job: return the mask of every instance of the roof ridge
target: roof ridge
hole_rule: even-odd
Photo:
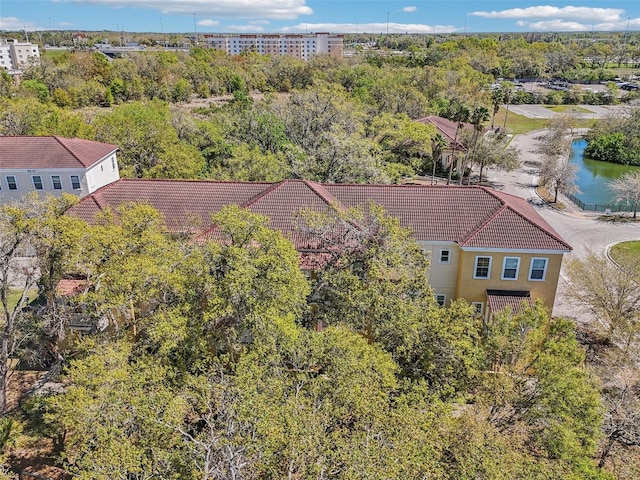
[[[460,242],[457,243],[462,246],[468,242],[474,237],[479,234],[482,230],[502,212],[507,208],[506,203],[498,198],[502,205],[490,215],[482,222],[470,229],[470,233],[465,237],[462,238]]]
[[[76,160],[81,165],[86,168],[87,166],[66,144],[63,140],[67,140],[66,139],[65,137],[60,137],[56,135],[52,135],[53,138],[67,151],[73,156]]]
[[[288,182],[293,180],[287,179],[282,180],[282,181],[270,184],[270,185],[255,196],[240,206],[244,207],[242,208],[247,208],[254,204],[258,201],[263,198],[268,194],[276,190],[283,185]]]
[[[532,220],[525,215],[517,209],[512,206],[509,202],[502,198],[501,199],[502,192],[498,195],[486,187],[479,187],[485,190],[485,191],[501,201],[504,206],[529,223],[535,227],[553,238],[557,241],[564,245],[570,250],[574,249],[556,233],[550,231],[542,225]],[[517,201],[525,201],[525,200],[512,194],[504,193],[513,198]],[[540,217],[546,224],[546,220],[541,216]]]
[[[303,180],[303,184],[304,183],[326,203],[330,206],[336,208],[344,209],[344,205],[334,195],[330,193],[322,183],[312,181],[308,180]]]

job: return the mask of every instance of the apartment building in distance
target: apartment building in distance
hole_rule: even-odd
[[[252,51],[260,54],[281,56],[286,55],[306,60],[317,54],[326,54],[337,57],[343,57],[344,36],[324,33],[307,34],[251,34],[229,35],[205,34],[204,39],[207,46],[226,52],[230,55],[237,55],[247,51]]]
[[[28,42],[20,42],[14,39],[8,40],[0,39],[0,67],[12,73],[19,73],[25,67],[34,61],[38,61],[40,57],[39,49],[37,44],[32,44]]]

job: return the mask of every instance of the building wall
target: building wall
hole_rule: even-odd
[[[530,291],[532,301],[542,299],[545,306],[552,310],[554,301],[563,257],[563,253],[543,251],[536,252],[528,251],[507,250],[495,251],[481,251],[461,249],[458,267],[457,289],[456,296],[464,298],[471,302],[483,302],[483,311],[486,307],[486,289]],[[520,258],[519,267],[516,280],[502,280],[504,257],[513,257]],[[544,280],[529,280],[531,264],[533,258],[546,258],[547,262]],[[476,259],[479,256],[492,258],[488,279],[482,279],[474,278]]]
[[[11,71],[18,70],[29,64],[31,62],[40,58],[39,50],[37,45],[26,42],[19,42],[15,40],[4,41],[0,40],[0,66]]]
[[[249,50],[262,54],[277,55],[285,55],[306,60],[317,54],[329,54],[333,56],[342,57],[343,53],[343,35],[331,35],[327,33],[319,33],[311,35],[291,34],[287,35],[271,34],[258,35],[254,34],[246,34],[235,36],[229,36],[204,34],[205,41],[210,47],[225,51],[228,55],[236,55]]]
[[[120,179],[116,155],[114,152],[88,169],[82,168],[42,169],[0,169],[0,203],[20,198],[28,192],[37,191],[43,194],[61,195],[63,193],[68,193],[83,197],[106,185]],[[42,190],[35,189],[33,176],[40,176],[42,183]],[[80,189],[74,189],[72,183],[71,176],[78,176],[80,181]],[[15,177],[16,190],[10,190],[7,177]],[[53,176],[60,176],[61,189],[54,188]]]
[[[75,175],[79,177],[81,184],[85,173],[85,168],[70,169],[0,169],[0,202],[19,199],[27,193],[35,190],[33,176],[40,176],[43,188],[38,192],[56,195],[60,195],[64,192],[80,196],[81,197],[88,193],[85,189],[75,190],[72,187],[71,176]],[[54,175],[60,176],[62,189],[54,189],[52,179]],[[7,176],[14,176],[16,181],[17,190],[10,190]]]
[[[90,167],[86,172],[86,181],[87,193],[82,192],[82,196],[91,193],[100,188],[119,179],[119,171],[116,154],[113,153]]]
[[[458,246],[455,242],[419,242],[421,247],[428,252],[430,261],[429,282],[436,295],[445,295],[445,303],[448,305],[450,301],[456,298],[457,291],[458,271],[458,265],[460,257],[460,250]],[[449,252],[449,262],[443,259],[445,250]]]

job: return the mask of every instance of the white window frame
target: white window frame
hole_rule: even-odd
[[[18,190],[16,175],[7,175],[5,178],[8,190]],[[12,181],[9,180],[11,177]],[[13,189],[12,187],[13,184]]]
[[[504,257],[502,269],[501,280],[505,280],[514,281],[518,279],[519,273],[520,264],[521,260],[520,257]],[[516,260],[517,262],[515,269],[515,274],[514,278],[505,276],[506,266],[508,260]]]
[[[532,257],[531,259],[528,278],[529,281],[545,281],[549,262],[549,259],[546,257]],[[532,278],[532,274],[534,269],[534,264],[536,260],[544,261],[544,267],[542,270],[542,278]],[[535,269],[538,270],[540,269]]]
[[[42,177],[41,175],[32,175],[32,182],[34,190],[44,190],[44,186],[43,182]],[[36,176],[39,180],[38,179],[38,184],[40,185],[39,189],[36,185]]]
[[[446,304],[446,294],[435,294],[435,298],[436,302],[439,306],[444,307]]]
[[[485,255],[475,256],[473,275],[474,280],[475,279],[490,279],[491,273],[492,261],[492,257],[490,256]],[[490,259],[487,268],[487,276],[479,276],[477,275],[478,263],[479,259],[484,259],[486,258]]]
[[[482,315],[484,312],[484,303],[482,302],[472,302],[472,306],[473,306],[475,310],[478,315]]]
[[[70,175],[70,179],[71,185],[73,190],[81,190],[82,186],[81,183],[81,179],[79,175]],[[77,182],[74,182],[74,178],[77,178]],[[76,185],[77,183],[77,188],[73,185]]]
[[[62,190],[63,188],[62,181],[62,177],[59,175],[51,175],[51,179],[52,187],[54,190]],[[57,178],[57,182],[59,186],[57,189],[56,185],[56,182],[53,178]]]
[[[451,256],[452,250],[450,249],[440,249],[439,252],[439,263],[442,264],[450,264],[451,262]],[[446,256],[446,260],[442,260],[444,256]]]

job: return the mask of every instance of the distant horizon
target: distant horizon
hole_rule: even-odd
[[[44,0],[0,0],[0,31],[27,32],[66,31],[149,33],[220,34],[301,34],[320,31],[341,34],[448,34],[619,32],[640,31],[640,3],[636,0],[490,0],[479,6],[478,2],[470,0],[375,0],[338,1],[334,0]]]

